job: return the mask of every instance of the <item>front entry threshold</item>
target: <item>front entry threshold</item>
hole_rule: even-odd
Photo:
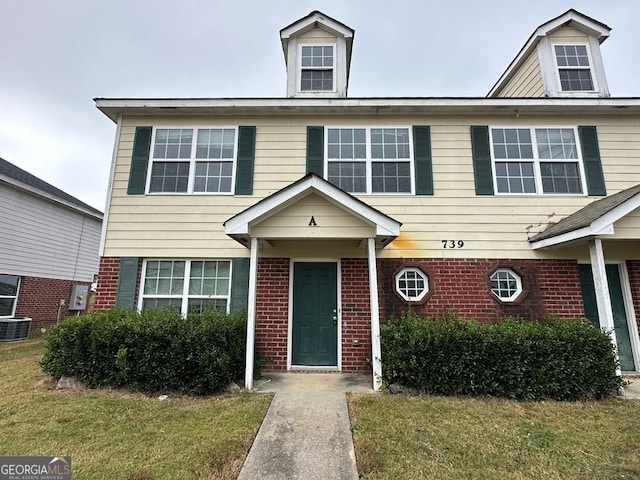
[[[318,366],[296,365],[291,365],[289,369],[290,371],[295,372],[340,372],[339,368],[336,366]]]

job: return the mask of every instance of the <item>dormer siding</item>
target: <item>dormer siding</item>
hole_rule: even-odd
[[[506,84],[503,89],[498,93],[497,97],[522,97],[537,98],[545,96],[545,92],[541,69],[537,51],[533,51],[525,61],[522,66]]]

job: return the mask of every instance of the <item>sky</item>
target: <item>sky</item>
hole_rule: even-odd
[[[537,26],[573,7],[614,29],[601,48],[609,87],[613,97],[640,96],[640,33],[637,22],[640,17],[640,0],[390,0],[239,0],[222,2],[218,0],[1,0],[0,7],[0,123],[0,156],[104,212],[116,125],[95,108],[93,98],[176,98],[285,97],[286,71],[278,30],[317,9],[355,29],[349,89],[349,97],[380,97],[485,96]]]

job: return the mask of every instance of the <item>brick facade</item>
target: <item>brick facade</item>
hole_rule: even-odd
[[[527,318],[542,318],[553,316],[570,318],[584,316],[584,310],[578,273],[578,263],[573,260],[514,260],[492,259],[378,259],[378,268],[381,321],[405,311],[410,306],[396,293],[395,282],[396,274],[404,267],[418,267],[428,276],[430,291],[426,300],[411,305],[411,309],[416,313],[430,317],[442,316],[446,312],[472,317],[482,322],[496,321],[507,316],[517,316]],[[512,303],[503,303],[492,294],[489,275],[498,268],[509,268],[521,276],[523,292],[518,300]]]
[[[21,278],[15,317],[20,318],[28,317],[32,318],[31,331],[35,332],[43,328],[49,328],[59,320],[70,315],[75,315],[76,311],[68,311],[72,286],[78,284],[90,286],[91,282],[85,282],[26,276]],[[64,306],[59,305],[61,300],[65,302]],[[87,311],[80,311],[81,315]]]
[[[102,310],[110,308],[115,305],[120,261],[120,257],[101,257],[100,261],[97,286],[96,297],[94,305],[94,310]]]
[[[341,266],[342,325],[342,363],[343,371],[367,373],[371,371],[371,341],[369,283],[368,263],[367,259],[341,259]]]
[[[288,322],[289,300],[289,278],[290,274],[288,258],[260,258],[258,262],[256,302],[256,341],[255,345],[256,351],[264,363],[263,370],[286,370],[287,363]]]
[[[258,265],[258,286],[256,298],[256,351],[264,362],[264,370],[286,370],[287,366],[288,323],[289,309],[290,260],[286,258],[260,258]],[[369,372],[371,368],[370,362],[371,350],[370,315],[367,259],[342,259],[341,283],[342,289],[342,360],[343,372]]]

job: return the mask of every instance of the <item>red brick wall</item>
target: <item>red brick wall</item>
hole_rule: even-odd
[[[258,264],[258,271],[256,299],[256,352],[265,363],[262,370],[286,370],[287,362],[289,273],[289,258],[260,258]]]
[[[548,316],[571,317],[583,316],[584,312],[579,280],[577,262],[572,260],[514,260],[492,259],[378,259],[379,290],[381,311],[381,321],[407,310],[409,306],[395,291],[395,276],[403,267],[418,267],[429,277],[430,291],[426,301],[411,305],[411,309],[419,314],[431,317],[437,317],[448,311],[475,318],[482,322],[496,321],[506,316],[518,316],[528,318],[543,318]],[[522,277],[523,293],[515,303],[502,303],[491,293],[489,275],[497,268],[510,268]]]
[[[19,295],[15,314],[16,318],[28,317],[32,318],[31,331],[35,332],[43,328],[48,328],[55,324],[59,318],[63,318],[70,315],[75,315],[76,311],[69,312],[68,307],[71,293],[72,285],[79,284],[90,286],[91,282],[84,282],[36,277],[21,277]],[[60,307],[60,300],[64,300],[65,305]],[[86,311],[80,311],[81,315]]]
[[[101,257],[98,275],[98,281],[95,301],[94,306],[94,310],[103,310],[111,308],[115,306],[119,272],[120,261],[120,257]],[[137,302],[140,286],[141,272],[143,259],[141,258],[138,265],[138,273],[136,291],[136,300]]]
[[[627,260],[627,269],[629,277],[636,320],[638,326],[639,331],[640,329],[640,260]]]
[[[341,266],[342,325],[342,361],[343,371],[367,373],[371,371],[371,344],[370,311],[368,261],[364,259],[341,259]],[[356,338],[358,345],[353,345]]]
[[[264,370],[287,370],[287,356],[290,260],[286,258],[260,258],[258,265],[258,286],[256,300],[256,351],[265,362]],[[367,259],[343,259],[341,275],[342,294],[342,358],[343,370],[349,372],[369,372],[371,352],[370,315]],[[353,340],[358,339],[358,344],[354,345]]]
[[[96,296],[94,306],[94,310],[102,310],[114,307],[117,288],[120,261],[120,257],[101,257],[99,268]]]

